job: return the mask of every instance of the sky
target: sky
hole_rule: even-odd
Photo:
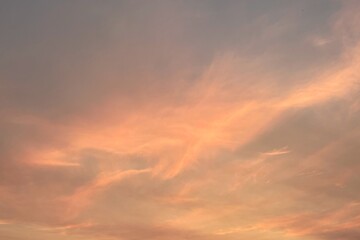
[[[199,0],[164,0],[94,1],[2,0],[0,4],[0,239],[11,240],[298,240],[360,240],[360,158],[360,2],[335,0]]]

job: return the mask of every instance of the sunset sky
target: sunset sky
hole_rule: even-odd
[[[322,0],[130,0],[126,1],[66,0],[60,1],[38,0],[1,0],[0,5],[0,240],[360,240],[360,1]]]

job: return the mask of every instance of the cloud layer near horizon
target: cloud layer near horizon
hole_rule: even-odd
[[[0,39],[0,238],[12,240],[79,240],[148,239],[201,240],[245,239],[268,240],[311,240],[360,239],[360,213],[360,162],[360,103],[359,99],[360,59],[359,3],[355,1],[254,1],[120,1],[66,1],[60,2],[34,1],[5,1],[0,4]]]

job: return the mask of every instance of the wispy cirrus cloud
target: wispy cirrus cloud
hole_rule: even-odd
[[[157,2],[149,4],[144,2],[100,3],[39,3],[5,3],[0,26],[5,36],[0,42],[3,54],[0,78],[0,203],[0,238],[13,239],[85,239],[239,239],[330,240],[344,236],[349,239],[358,238],[358,175],[359,103],[360,52],[357,2],[311,1],[281,3],[277,1],[211,2]]]

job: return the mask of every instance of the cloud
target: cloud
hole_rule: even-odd
[[[111,185],[121,181],[128,178],[135,176],[139,174],[146,173],[151,171],[151,169],[144,169],[140,170],[131,170],[117,171],[108,173],[108,172],[100,174],[94,181],[85,186],[83,186],[78,189],[76,189],[74,194],[64,199],[67,203],[69,207],[68,211],[70,216],[74,216],[81,210],[89,205],[94,197],[94,195],[102,191],[103,191]]]
[[[286,147],[279,149],[275,149],[271,151],[263,153],[264,155],[271,156],[281,155],[286,154],[290,152]]]
[[[119,3],[36,3],[31,4],[3,3],[0,27],[5,37],[1,40],[0,113],[0,237],[20,240],[30,236],[36,239],[191,239],[328,240],[340,238],[355,239],[358,235],[358,173],[360,169],[357,163],[360,113],[358,108],[360,56],[357,2],[320,1],[288,2],[231,1],[202,3],[177,1],[170,3],[158,1],[151,3],[126,1]]]

